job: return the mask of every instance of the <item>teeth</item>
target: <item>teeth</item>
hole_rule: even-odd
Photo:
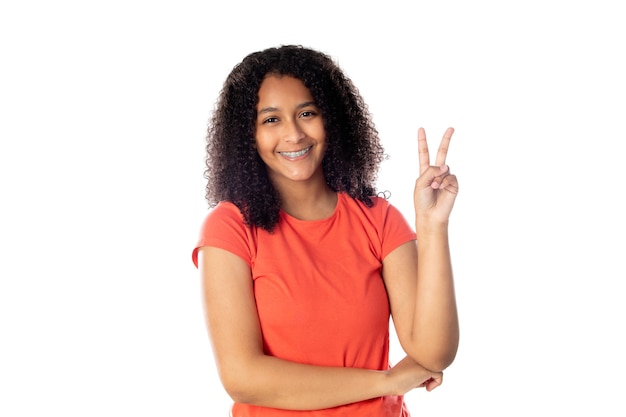
[[[309,147],[297,152],[279,152],[283,155],[289,158],[295,158],[299,157],[303,155],[309,151],[311,147]]]

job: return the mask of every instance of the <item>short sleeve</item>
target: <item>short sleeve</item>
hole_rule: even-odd
[[[250,245],[251,239],[251,232],[249,227],[245,225],[240,211],[234,204],[227,202],[221,202],[207,214],[202,224],[198,240],[192,252],[192,260],[195,266],[198,267],[198,251],[200,247],[207,246],[220,248],[228,251],[240,257],[249,265],[251,265],[252,259],[252,253]]]
[[[384,199],[383,202],[385,209],[383,229],[382,249],[381,253],[383,259],[396,248],[409,241],[416,239],[416,234],[399,210]]]

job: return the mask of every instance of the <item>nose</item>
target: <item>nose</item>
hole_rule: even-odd
[[[303,130],[296,121],[292,121],[284,124],[284,139],[286,142],[297,143],[304,139],[305,135]]]

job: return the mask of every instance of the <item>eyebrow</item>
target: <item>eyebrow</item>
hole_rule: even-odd
[[[258,114],[263,114],[278,111],[279,109],[275,107],[264,107],[258,111]],[[316,106],[315,102],[313,101],[309,101],[298,104],[295,109],[299,109],[304,108],[310,106]]]

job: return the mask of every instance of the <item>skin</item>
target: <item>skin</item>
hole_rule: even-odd
[[[425,133],[421,128],[418,133],[420,175],[415,186],[416,229],[420,244],[418,248],[414,241],[398,247],[383,260],[383,277],[388,290],[393,320],[401,343],[408,355],[389,371],[378,371],[338,367],[323,367],[300,364],[265,355],[262,346],[262,337],[255,302],[250,268],[242,259],[227,251],[212,247],[202,247],[199,252],[199,268],[202,278],[206,320],[220,378],[229,395],[237,402],[284,409],[307,410],[327,408],[387,395],[402,395],[415,388],[424,387],[429,391],[442,384],[442,371],[453,361],[458,342],[458,330],[447,234],[448,219],[458,188],[456,179],[444,164],[452,132],[449,128],[441,143],[434,166],[430,165]],[[281,208],[292,216],[305,220],[325,219],[335,209],[337,195],[325,182],[321,165],[326,143],[322,117],[303,83],[293,77],[268,75],[260,86],[257,110],[256,147],[281,198]],[[292,153],[308,149],[304,154]]]
[[[415,184],[414,195],[416,231],[419,243],[409,242],[392,251],[383,262],[383,276],[389,296],[393,320],[400,343],[407,354],[427,368],[434,371],[442,371],[452,363],[456,354],[459,340],[459,329],[448,237],[448,220],[458,192],[458,182],[445,163],[453,129],[448,127],[441,141],[434,166],[430,166],[430,159],[424,128],[419,128],[418,133],[418,144],[420,175]]]
[[[259,88],[259,102],[257,107],[256,142],[257,151],[267,167],[270,178],[283,199],[281,208],[292,216],[305,220],[314,220],[327,217],[334,209],[337,197],[335,192],[326,184],[322,168],[322,160],[327,146],[323,119],[309,91],[300,80],[286,76],[268,75]],[[308,150],[304,155],[294,157],[294,152]]]

